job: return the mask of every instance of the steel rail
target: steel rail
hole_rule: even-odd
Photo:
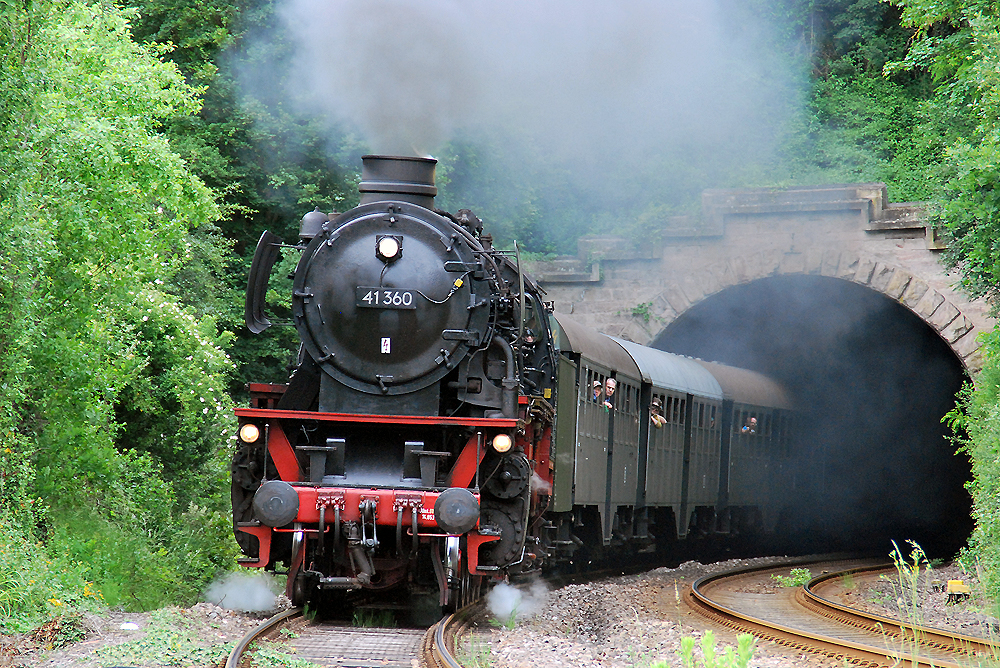
[[[854,575],[887,569],[876,567],[862,567],[844,571],[820,575],[809,582],[797,594],[802,605],[817,614],[860,629],[897,638],[908,643],[913,643],[971,657],[1000,657],[1000,645],[983,639],[963,634],[925,626],[858,610],[831,600],[819,594],[818,590],[825,584],[844,575]]]
[[[470,625],[470,621],[482,608],[482,600],[480,599],[449,615],[428,629],[421,646],[421,652],[424,665],[430,668],[463,668],[462,664],[458,661],[455,655],[459,640]]]
[[[788,647],[863,666],[894,666],[904,662],[913,666],[934,666],[938,668],[967,668],[968,664],[957,661],[1000,656],[1000,646],[967,636],[910,624],[868,613],[832,602],[815,592],[819,585],[844,575],[888,569],[886,565],[853,568],[824,574],[812,580],[795,593],[795,602],[808,613],[816,614],[857,630],[871,637],[871,643],[808,631],[746,613],[714,600],[705,591],[707,585],[729,578],[736,578],[777,568],[773,565],[735,570],[703,577],[692,584],[688,602],[695,610],[719,624]],[[877,641],[891,638],[901,646],[898,651],[884,643],[880,647]],[[937,651],[938,657],[921,656],[919,649]],[[955,660],[942,659],[941,652],[956,655]],[[906,645],[915,651],[901,651]]]
[[[264,621],[254,629],[249,632],[239,641],[230,654],[225,664],[225,668],[238,668],[243,657],[245,650],[252,642],[277,626],[282,622],[296,617],[302,614],[302,608],[291,608],[291,609],[281,612]]]

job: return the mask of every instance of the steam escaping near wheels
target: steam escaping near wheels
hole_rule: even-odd
[[[280,585],[272,576],[260,573],[230,572],[220,577],[207,588],[204,598],[206,602],[215,604],[226,609],[247,612],[262,612],[274,610],[277,606],[277,597],[281,589]]]
[[[505,583],[501,583],[491,589],[486,597],[486,603],[489,610],[502,625],[512,625],[536,614],[545,603],[549,590],[542,581],[535,581],[527,591],[518,588]]]

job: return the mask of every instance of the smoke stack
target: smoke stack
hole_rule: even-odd
[[[360,204],[384,201],[402,201],[415,204],[432,210],[437,189],[435,185],[435,169],[437,160],[430,158],[367,155],[363,157],[362,177],[359,187],[361,195]]]

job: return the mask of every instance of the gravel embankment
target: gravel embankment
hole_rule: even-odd
[[[490,644],[493,668],[551,668],[571,666],[590,668],[645,668],[661,660],[672,666],[682,666],[679,651],[682,637],[693,637],[699,646],[706,628],[712,628],[720,653],[725,646],[735,647],[736,635],[728,629],[714,628],[680,602],[685,587],[704,575],[730,569],[772,563],[778,559],[748,559],[705,565],[690,561],[675,569],[662,568],[635,576],[624,576],[591,584],[571,585],[539,595],[537,591],[522,603],[531,614],[511,629],[482,627],[480,645]],[[954,565],[933,573],[921,587],[920,617],[927,624],[972,635],[976,629],[989,629],[989,620],[977,610],[975,603],[945,606],[946,594],[932,591],[929,580],[963,579],[976,590],[976,580]],[[831,668],[842,665],[832,659],[808,655],[771,643],[757,643],[751,665],[757,668]],[[890,579],[867,585],[860,584],[853,591],[853,605],[889,616],[898,616],[895,592]]]

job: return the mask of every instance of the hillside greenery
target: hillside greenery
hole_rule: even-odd
[[[5,0],[0,3],[0,435],[0,619],[7,628],[24,629],[67,610],[112,605],[136,610],[195,599],[214,575],[235,566],[226,490],[233,401],[242,402],[244,382],[283,378],[295,351],[294,330],[277,326],[254,338],[241,327],[243,288],[256,240],[266,228],[294,242],[299,217],[310,209],[343,210],[354,205],[363,140],[348,130],[302,117],[281,81],[257,98],[239,89],[238,72],[292,56],[272,0],[151,0],[119,4],[81,0]],[[623,197],[612,217],[550,157],[515,147],[505,136],[455,138],[439,151],[443,207],[473,205],[503,245],[516,238],[531,252],[572,252],[579,234],[601,231],[643,237],[670,216],[695,211],[703,188],[884,180],[893,199],[932,201],[937,224],[950,236],[949,263],[960,269],[969,292],[997,303],[1000,268],[1000,18],[992,2],[914,0],[755,0],[749,8],[772,18],[787,49],[778,55],[800,69],[804,93],[773,154],[758,163],[698,164],[670,187],[656,186],[651,175],[684,162],[683,153],[658,155],[641,176],[642,198]],[[985,347],[986,367],[951,418],[966,436],[960,446],[973,458],[976,529],[968,553],[986,566],[994,593],[1000,593],[1000,470],[1000,346],[994,334]],[[609,170],[608,180],[629,187],[631,174]]]

